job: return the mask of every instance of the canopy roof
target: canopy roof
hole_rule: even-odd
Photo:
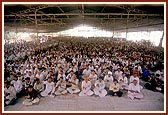
[[[57,32],[69,29],[76,26],[83,24],[110,31],[117,32],[122,32],[147,31],[159,31],[164,29],[164,4],[58,4],[52,3],[54,4],[4,4],[4,25],[5,31],[28,32]]]

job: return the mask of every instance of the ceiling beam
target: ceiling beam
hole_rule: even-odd
[[[40,5],[38,6],[29,8],[29,9],[24,10],[14,13],[11,14],[14,15],[20,15],[28,13],[33,12],[36,10],[44,9],[45,8],[49,7],[49,5]]]
[[[108,16],[108,15],[111,16],[119,16],[120,15],[125,16],[129,15],[130,16],[164,16],[160,14],[133,14],[119,13],[84,13],[85,16],[96,16],[94,15]],[[77,14],[77,16],[82,14],[78,13],[61,13],[63,14],[57,13],[59,14],[36,14],[36,16],[76,16]],[[6,17],[10,17],[21,16],[18,14],[15,15],[12,14],[8,15],[3,15]],[[20,15],[23,16],[35,16],[35,14],[22,14],[24,15]]]
[[[61,7],[57,6],[58,9],[64,14],[65,13],[63,9]],[[66,14],[67,18],[69,18],[68,14],[67,16]]]

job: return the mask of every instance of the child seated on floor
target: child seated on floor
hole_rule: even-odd
[[[120,91],[120,86],[117,80],[118,79],[114,79],[114,80],[110,85],[109,89],[108,94],[112,96],[116,96],[121,97],[123,93]]]
[[[25,100],[23,101],[23,105],[28,105],[39,104],[40,100],[38,97],[38,92],[34,89],[32,85],[29,85],[27,88],[27,90],[25,96]]]

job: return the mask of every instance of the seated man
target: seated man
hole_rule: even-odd
[[[137,73],[134,73],[134,75],[131,75],[129,82],[130,80],[129,84],[131,84],[133,81],[135,77],[137,80],[138,85],[139,83],[139,76],[138,78]]]
[[[113,79],[112,72],[109,71],[107,74],[107,76],[106,74],[104,78],[105,86],[108,90],[110,85],[113,81]]]
[[[79,93],[79,96],[89,96],[93,95],[93,91],[91,91],[91,82],[90,82],[88,77],[84,77],[84,81],[82,81],[81,89],[83,90]]]
[[[39,93],[41,93],[44,89],[44,84],[42,84],[39,79],[40,78],[37,78],[34,85],[34,89]]]
[[[73,77],[70,77],[72,78],[68,81],[71,85],[71,87],[67,88],[67,91],[72,94],[75,93],[81,92],[80,91],[78,84],[79,86],[79,79],[77,79],[77,77],[74,73]]]
[[[54,82],[52,82],[52,78],[50,77],[48,77],[47,81],[44,81],[43,84],[45,84],[45,90],[40,93],[42,95],[40,96],[46,97],[44,96],[49,96],[52,91],[54,87]]]
[[[107,93],[108,92],[104,89],[105,87],[105,82],[104,82],[102,77],[99,77],[97,81],[95,82],[95,86],[94,91],[95,95],[97,95],[101,97],[104,97]]]
[[[94,70],[91,70],[91,72],[89,76],[89,81],[90,79],[92,85],[93,87],[97,79],[97,75]]]
[[[126,89],[127,91],[128,87],[128,80],[125,74],[126,73],[122,73],[122,76],[120,76],[118,81],[120,85],[120,89]]]
[[[134,78],[133,82],[129,84],[128,91],[128,97],[133,100],[135,99],[133,98],[139,99],[143,98],[143,95],[141,91],[141,87],[138,83],[138,79],[136,78]]]
[[[56,85],[53,89],[51,95],[51,97],[56,97],[54,96],[59,95],[66,94],[67,93],[66,86],[66,82],[63,77],[60,77],[60,78]]]
[[[35,89],[34,90],[32,85],[29,85],[26,92],[25,96],[25,100],[23,101],[23,105],[29,105],[38,104],[40,100],[39,101],[38,95],[38,93]]]
[[[24,92],[22,82],[19,78],[18,80],[18,76],[14,75],[16,76],[13,76],[13,80],[11,81],[11,85],[13,85],[16,91],[17,98],[18,97],[22,97],[24,95],[23,90]]]
[[[6,106],[11,104],[15,104],[14,103],[16,100],[16,91],[14,87],[10,85],[10,82],[8,81],[4,83],[4,105]]]
[[[121,97],[123,93],[119,90],[120,86],[117,80],[118,79],[114,79],[113,83],[110,84],[109,90],[108,94],[112,96],[116,96]]]

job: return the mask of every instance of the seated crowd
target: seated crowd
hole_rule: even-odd
[[[142,43],[136,43],[129,41],[108,40],[104,40],[104,38],[93,38],[89,39],[75,38],[54,38],[50,39],[44,43],[39,44],[34,42],[29,42],[10,44],[5,44],[4,71],[4,104],[5,106],[16,103],[18,98],[25,97],[23,104],[28,105],[38,104],[40,102],[40,98],[49,96],[53,97],[60,95],[72,94],[76,94],[80,96],[90,96],[94,95],[96,96],[103,97],[107,95],[114,96],[122,97],[124,91],[127,91],[127,96],[131,99],[139,99],[143,98],[142,91],[143,87],[150,90],[159,92],[164,93],[164,79],[163,54],[162,50],[160,51],[154,51],[157,49],[153,46],[147,47]],[[140,83],[141,80],[145,82],[145,86]]]

